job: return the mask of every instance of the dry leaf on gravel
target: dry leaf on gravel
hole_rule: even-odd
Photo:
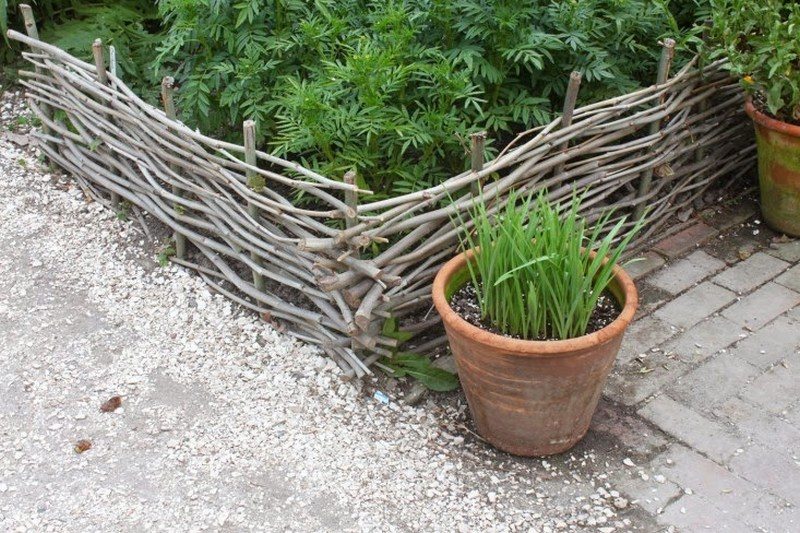
[[[261,313],[261,318],[277,331],[281,333],[285,331],[285,326],[277,321],[272,315],[272,314],[267,311]]]
[[[92,445],[91,441],[87,439],[81,439],[75,444],[74,449],[76,453],[80,454],[90,449],[91,449]]]
[[[121,396],[113,396],[102,404],[100,407],[100,411],[105,412],[113,412],[121,406],[122,400]]]

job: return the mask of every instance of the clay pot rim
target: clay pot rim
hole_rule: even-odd
[[[554,357],[571,355],[578,351],[590,349],[622,335],[632,321],[638,305],[638,293],[632,278],[619,265],[615,265],[613,278],[625,296],[625,303],[621,312],[614,321],[602,329],[592,333],[570,339],[546,341],[516,339],[490,332],[470,324],[452,309],[445,296],[445,289],[449,280],[466,266],[466,261],[474,255],[471,249],[454,257],[444,264],[435,277],[432,288],[433,303],[447,327],[476,343],[488,345],[512,355],[527,357],[545,356]]]
[[[780,120],[771,117],[759,111],[753,103],[751,98],[748,97],[745,102],[745,112],[754,122],[766,128],[791,136],[800,138],[800,126],[784,122]]]

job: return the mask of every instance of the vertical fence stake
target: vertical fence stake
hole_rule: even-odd
[[[358,198],[358,192],[351,190],[345,190],[345,203],[349,209],[353,211],[354,216],[345,215],[345,224],[347,229],[350,229],[358,224],[357,214]],[[352,185],[356,185],[356,172],[350,169],[343,177],[344,184]],[[356,258],[360,255],[357,247],[353,247],[351,250],[351,255]]]
[[[471,134],[471,170],[473,173],[477,173],[484,169],[484,155],[485,143],[487,135],[486,131],[482,131]],[[476,180],[470,184],[470,187],[473,197],[477,197],[480,193],[480,180]]]
[[[573,116],[582,79],[581,73],[577,71],[573,71],[570,75],[567,91],[565,97],[561,122],[561,129],[568,127],[572,124]],[[554,170],[554,177],[564,172],[566,161],[563,161],[556,166]],[[569,146],[569,141],[565,141],[559,146],[558,151],[562,153],[566,152]]]
[[[348,209],[352,210],[354,216],[345,215],[345,225],[348,230],[358,224],[357,214],[358,198],[358,194],[356,191],[346,190],[344,195],[345,197],[345,203]],[[343,177],[343,182],[349,185],[355,185],[357,175],[355,171],[349,170]],[[348,251],[353,258],[360,258],[360,252],[357,246],[348,244]],[[352,337],[353,332],[351,332],[351,349],[354,351],[360,351],[364,348]],[[358,330],[353,321],[347,326],[354,328],[354,332]]]
[[[702,146],[695,152],[695,161],[699,163],[706,157],[706,150],[704,146]],[[708,20],[705,23],[705,28],[702,33],[702,42],[708,42],[709,38],[710,25],[712,24],[712,21]],[[704,98],[699,104],[699,110],[701,114],[705,113],[709,108],[709,98]]]
[[[19,7],[21,13],[23,17],[25,27],[27,35],[32,39],[39,40],[38,30],[36,24],[30,5],[26,4],[20,4]]]
[[[663,85],[668,79],[673,58],[676,41],[668,37],[663,43],[662,52],[659,64],[657,78],[657,85]],[[639,220],[643,216],[646,205],[643,199],[649,193],[652,181],[653,173],[653,169],[649,168],[643,174],[640,183],[637,196],[639,200],[634,211],[634,219]],[[661,128],[661,119],[650,123],[649,134],[650,136],[657,134]],[[663,96],[659,104],[663,103]]]
[[[97,73],[98,81],[103,85],[108,85],[108,77],[106,69],[102,43],[101,39],[97,38],[92,45],[92,50]],[[114,208],[118,207],[120,203],[120,195],[114,192],[111,192],[111,203]]]
[[[92,43],[92,48],[98,79],[102,85],[106,85],[108,82],[108,78],[106,68],[102,44],[102,40],[98,38]]]
[[[171,76],[166,76],[162,79],[161,90],[162,101],[166,116],[172,120],[176,120],[176,110],[174,102],[174,80]],[[175,230],[174,235],[176,257],[180,259],[184,259],[186,254],[186,236]],[[172,184],[172,193],[177,196],[182,196],[182,191],[176,184]],[[183,208],[178,203],[174,203],[174,209],[179,216]],[[170,162],[169,167],[172,171],[177,171],[176,165]]]
[[[255,142],[255,122],[252,120],[245,120],[243,126],[245,161],[247,165],[256,166],[257,162]],[[264,189],[264,178],[251,169],[246,169],[247,184],[254,192],[259,193]],[[265,281],[261,274],[254,270],[253,273],[253,281],[256,289],[263,292],[265,289]],[[248,201],[248,213],[258,224],[260,216],[259,209],[252,201]],[[263,266],[263,261],[255,252],[251,252],[251,257],[258,266]]]
[[[113,77],[118,77],[117,66],[116,50],[113,45],[109,45],[109,71]]]
[[[19,7],[24,23],[27,35],[32,39],[39,40],[38,29],[33,15],[32,8],[27,4],[20,4]],[[41,103],[39,106],[46,119],[53,119],[53,113],[51,107],[45,103]],[[50,134],[50,128],[43,122],[41,126],[43,133]],[[44,74],[42,67],[38,66],[34,67],[37,74]],[[50,147],[55,148],[53,144],[47,143]]]

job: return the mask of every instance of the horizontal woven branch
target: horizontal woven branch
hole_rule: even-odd
[[[391,355],[398,341],[380,333],[387,317],[425,316],[409,329],[418,336],[440,325],[424,312],[430,309],[430,284],[439,266],[455,253],[459,230],[451,221],[470,208],[477,183],[494,210],[502,207],[512,189],[523,191],[548,190],[552,202],[567,202],[575,190],[586,190],[584,212],[591,221],[613,206],[619,215],[645,212],[647,230],[638,242],[651,238],[668,220],[721,179],[732,180],[752,170],[755,155],[750,124],[742,118],[743,95],[720,61],[700,68],[693,61],[663,83],[573,110],[570,117],[521,134],[491,162],[473,161],[473,168],[429,189],[379,201],[370,201],[369,192],[357,189],[352,178],[331,179],[271,154],[204,136],[173,119],[168,82],[165,86],[166,113],[144,102],[103,65],[102,50],[93,66],[41,41],[10,30],[9,37],[31,47],[24,55],[36,71],[21,73],[30,107],[43,123],[39,145],[50,160],[73,174],[85,192],[104,204],[124,200],[150,213],[174,232],[179,243],[190,243],[189,249],[172,260],[196,271],[211,287],[247,307],[288,322],[295,336],[320,346],[350,375],[364,375],[381,356]],[[289,200],[299,191],[315,199],[302,209]],[[376,242],[381,251],[372,258],[362,257],[362,251]],[[443,342],[441,335],[429,335],[421,350]]]

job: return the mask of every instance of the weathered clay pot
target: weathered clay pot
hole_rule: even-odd
[[[516,455],[541,456],[563,452],[575,445],[586,433],[626,329],[633,318],[638,304],[637,290],[629,275],[617,266],[609,289],[623,308],[619,317],[602,330],[573,339],[554,341],[536,341],[518,340],[488,332],[472,325],[459,316],[449,305],[450,298],[469,278],[465,260],[473,255],[469,251],[467,256],[460,254],[445,264],[436,276],[433,285],[433,302],[442,318],[470,409],[480,435],[498,448]]]
[[[754,122],[757,142],[761,207],[764,220],[774,229],[793,236],[800,236],[800,127],[777,120],[759,112],[750,100],[745,103],[745,110]]]

